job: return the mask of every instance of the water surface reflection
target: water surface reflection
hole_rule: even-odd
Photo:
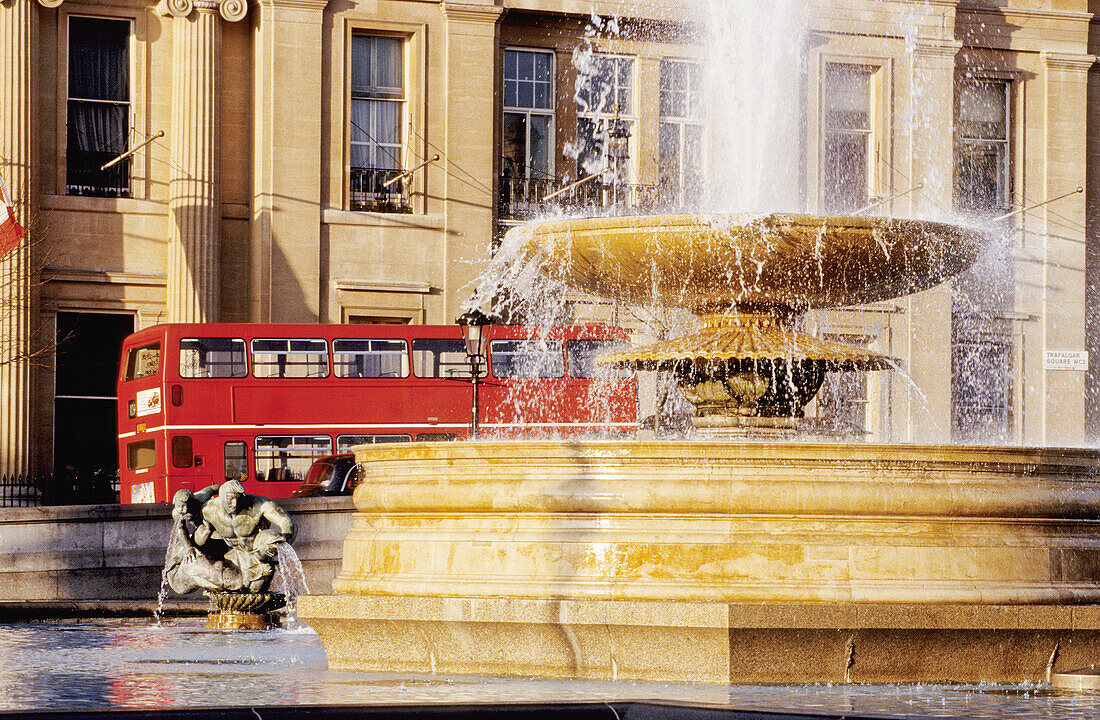
[[[1035,686],[929,686],[696,686],[648,683],[387,675],[329,671],[320,639],[310,630],[228,633],[210,631],[197,624],[174,623],[161,626],[100,622],[73,624],[0,624],[0,710],[136,708],[291,705],[564,702],[655,700],[708,704],[745,709],[906,718],[1001,718],[1074,720],[1100,717],[1100,695],[1059,693]]]

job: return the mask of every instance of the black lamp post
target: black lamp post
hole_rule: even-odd
[[[472,407],[471,438],[478,438],[479,406],[478,396],[480,376],[483,364],[486,360],[489,332],[488,328],[493,322],[492,318],[476,307],[459,316],[455,321],[461,327],[467,359],[470,366],[472,389]]]

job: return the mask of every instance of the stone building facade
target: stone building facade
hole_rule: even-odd
[[[531,214],[560,203],[601,212],[609,202],[603,178],[545,200],[608,162],[591,141],[614,115],[630,123],[619,201],[636,208],[677,209],[706,166],[693,153],[706,139],[705,109],[697,109],[692,3],[559,0],[162,0],[0,0],[0,168],[35,238],[1,260],[6,276],[2,338],[16,350],[61,340],[46,366],[16,361],[0,366],[0,472],[47,472],[101,454],[112,424],[112,355],[125,333],[159,322],[453,322],[501,231]],[[998,221],[999,255],[969,278],[899,301],[823,314],[808,320],[818,331],[900,357],[905,373],[837,377],[828,384],[816,410],[859,438],[905,441],[969,440],[1071,446],[1092,440],[1100,423],[1099,363],[1086,355],[1098,341],[1095,246],[1098,117],[1094,3],[1086,0],[815,0],[805,84],[800,190],[810,211],[846,211],[881,200],[890,213],[1000,215],[1082,187],[1083,193]],[[612,84],[612,101],[581,102],[573,51],[587,41]],[[628,29],[614,37],[590,33],[593,9]],[[101,164],[135,147],[135,153],[106,171]]]

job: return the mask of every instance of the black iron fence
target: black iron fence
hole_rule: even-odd
[[[392,213],[412,213],[409,199],[409,179],[403,170],[368,168],[352,168],[350,179],[350,210]]]
[[[618,183],[605,183],[595,179],[577,184],[575,180],[564,178],[537,178],[501,177],[499,185],[498,214],[500,219],[521,220],[561,212],[569,214],[596,211],[618,207],[626,211],[648,212],[657,210],[667,203],[657,185]]]
[[[90,472],[65,471],[58,473],[41,475],[27,474],[0,474],[0,507],[32,507],[44,505],[70,505],[116,503],[119,498],[119,481],[117,472],[94,471]]]

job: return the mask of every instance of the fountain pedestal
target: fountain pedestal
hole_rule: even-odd
[[[1052,659],[1054,670],[1082,667],[1100,654],[1100,484],[1095,474],[1100,452],[1080,450],[810,443],[484,442],[372,446],[356,449],[365,475],[354,496],[357,512],[333,595],[300,598],[298,614],[323,637],[331,667],[379,671],[492,674],[717,682],[1043,681]]]

